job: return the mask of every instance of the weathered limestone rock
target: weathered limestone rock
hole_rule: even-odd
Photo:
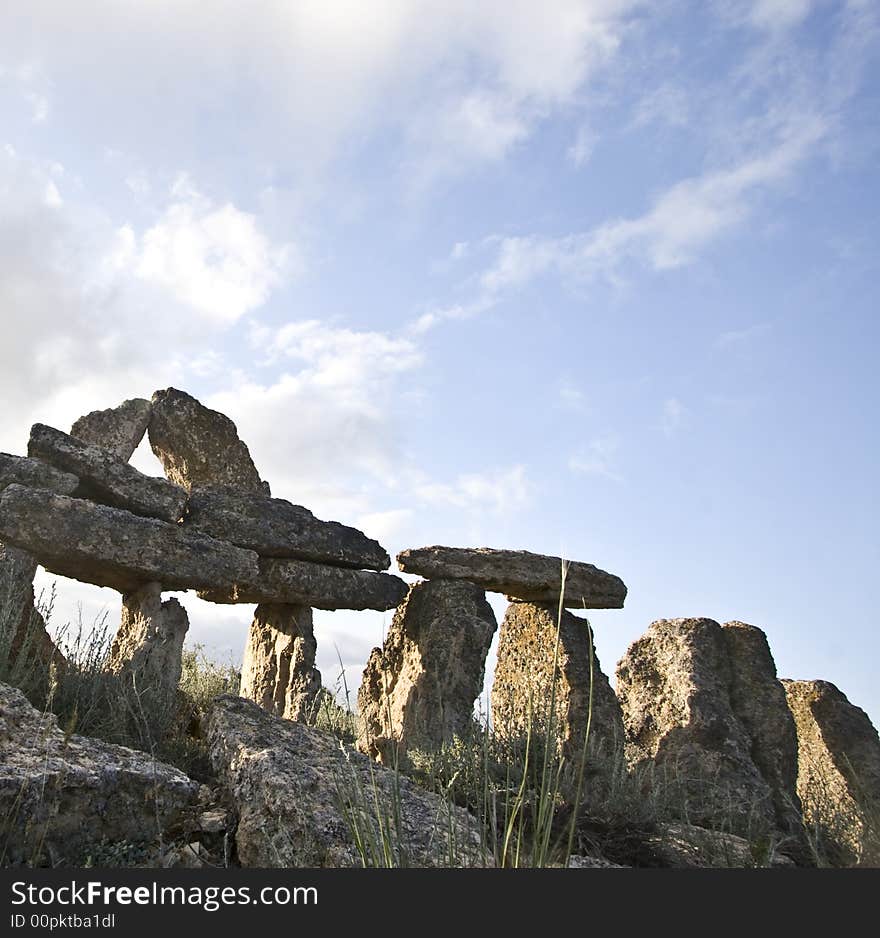
[[[390,566],[390,558],[382,547],[357,529],[337,523],[318,520],[309,510],[282,499],[275,499],[259,493],[204,487],[193,492],[186,507],[184,522],[185,528],[199,531],[255,551],[262,556],[298,559],[356,569],[384,570]]]
[[[360,867],[364,862],[356,847],[352,830],[353,822],[368,833],[364,839],[380,843],[374,799],[378,801],[379,816],[394,827],[387,836],[397,864],[422,867],[447,865],[452,852],[460,865],[483,865],[477,822],[466,811],[414,785],[408,779],[371,762],[366,756],[340,747],[338,738],[305,725],[272,716],[251,701],[224,696],[217,698],[205,724],[212,765],[230,794],[239,816],[236,839],[239,860],[244,867]],[[370,856],[366,862],[383,864],[383,858]]]
[[[562,579],[562,559],[523,551],[497,550],[486,548],[457,548],[434,546],[401,551],[397,558],[400,570],[428,578],[459,579],[473,582],[485,590],[504,593],[511,599],[540,603],[558,603]],[[621,578],[585,563],[569,562],[566,575],[564,605],[569,608],[622,608],[627,590]]]
[[[165,589],[213,588],[233,590],[237,583],[254,581],[259,574],[256,554],[196,532],[184,532],[180,526],[138,516],[122,510],[19,485],[9,485],[0,495],[0,537],[31,554],[50,572],[102,586],[109,586],[123,593],[135,590],[152,581],[161,582]]]
[[[384,611],[395,607],[404,599],[408,586],[398,577],[388,574],[340,568],[296,560],[259,559],[259,575],[239,582],[236,586],[200,590],[199,596],[208,601],[219,603],[280,603],[307,606],[326,610],[347,609],[359,610],[370,609]]]
[[[89,848],[105,842],[151,842],[177,822],[185,808],[197,798],[198,785],[174,767],[155,761],[150,754],[62,732],[54,715],[41,713],[31,706],[19,690],[0,683],[0,836],[4,864],[82,865]]]
[[[128,464],[120,461],[105,449],[84,443],[56,429],[36,423],[32,428],[28,449],[29,456],[41,458],[61,470],[75,474],[81,480],[76,495],[141,515],[175,523],[180,520],[187,497],[186,491],[164,479],[147,476]]]
[[[853,705],[835,685],[824,681],[787,681],[782,682],[796,723],[799,748],[798,761],[798,788],[806,821],[819,833],[820,847],[838,865],[880,866],[880,742],[877,731],[864,711]]]
[[[725,629],[709,618],[687,618],[655,621],[646,634],[632,644],[617,668],[617,694],[623,711],[629,761],[635,763],[650,760],[673,771],[688,797],[690,815],[697,823],[733,825],[733,832],[747,834],[777,830],[790,833],[791,813],[785,806],[798,804],[791,783],[790,767],[779,763],[796,759],[790,747],[791,731],[774,688],[775,670],[766,642],[741,623],[732,623]],[[749,693],[756,695],[768,712],[763,715]]]
[[[70,435],[85,443],[100,447],[113,455],[117,460],[127,463],[145,435],[150,420],[151,410],[150,401],[143,399],[128,399],[115,408],[94,411],[79,418],[72,426]]]
[[[495,675],[491,696],[492,722],[497,733],[512,738],[524,735],[531,719],[533,727],[546,727],[550,718],[550,705],[554,681],[554,653],[556,665],[554,724],[564,752],[572,756],[582,751],[592,695],[589,746],[611,753],[623,746],[624,736],[620,706],[591,644],[588,622],[563,610],[557,634],[558,608],[552,604],[518,603],[509,605],[501,626]]]
[[[731,665],[731,681],[729,693],[732,708],[751,739],[751,756],[772,793],[777,829],[795,837],[801,837],[803,832],[801,806],[797,791],[798,755],[797,731],[786,701],[785,690],[777,676],[775,664],[765,633],[757,627],[738,621],[723,623],[722,632]]]
[[[637,850],[641,866],[672,868],[746,868],[793,867],[793,861],[782,854],[767,851],[761,844],[753,844],[747,839],[728,832],[718,831],[683,823],[663,823],[639,844]]]
[[[135,679],[138,691],[149,695],[156,701],[173,701],[180,680],[182,665],[182,650],[189,623],[185,609],[173,598],[163,602],[161,598],[162,586],[158,583],[152,582],[135,591],[123,594],[121,623],[110,650],[107,667],[110,671],[132,675]]]
[[[33,586],[33,581],[37,566],[36,561],[25,552],[0,542],[0,661],[4,666],[4,673],[8,675],[19,675],[30,674],[34,665],[39,665],[41,671],[47,673],[51,664],[63,669],[66,660],[49,635],[42,615],[36,607]]]
[[[67,495],[73,494],[79,486],[79,478],[66,472],[62,472],[40,459],[24,457],[0,453],[0,491],[12,484],[19,484],[52,491],[58,494]]]
[[[312,715],[321,686],[321,674],[315,667],[316,642],[314,637],[312,609],[305,606],[277,604],[262,604],[257,607],[250,629],[243,659],[240,689],[241,697],[251,700],[270,713],[291,720],[306,721]]]
[[[475,701],[482,689],[486,656],[498,623],[482,589],[470,583],[434,579],[413,584],[405,601],[396,612],[383,647],[372,649],[358,696],[358,706],[363,728],[358,748],[390,765],[411,749],[437,750],[456,735],[466,738],[471,728]]]
[[[188,490],[202,485],[222,486],[269,495],[268,484],[261,481],[247,447],[239,437],[234,423],[222,413],[207,408],[192,396],[173,388],[154,392],[148,434],[152,449],[164,467],[167,478]]]

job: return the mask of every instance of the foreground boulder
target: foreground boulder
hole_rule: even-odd
[[[558,603],[562,581],[563,562],[561,558],[521,551],[433,546],[402,551],[397,557],[400,570],[428,578],[459,579],[469,581],[488,591],[504,593],[511,599],[540,603]],[[570,608],[623,608],[627,590],[621,579],[590,564],[567,561],[563,604]]]
[[[468,737],[473,721],[474,704],[483,686],[486,656],[498,623],[482,589],[470,583],[431,579],[414,584],[395,615],[382,648],[372,649],[357,699],[362,726],[359,748],[389,765],[412,749],[436,750],[455,736]]]
[[[181,519],[187,495],[186,491],[164,479],[147,476],[103,448],[85,443],[56,429],[36,423],[32,428],[28,448],[29,456],[42,458],[59,469],[76,475],[80,481],[76,495],[149,517],[153,517],[175,524]]]
[[[79,486],[79,479],[74,475],[59,470],[40,459],[24,457],[0,453],[0,491],[12,484],[18,484],[48,490],[57,494],[68,495],[73,494]]]
[[[153,843],[177,823],[186,807],[197,799],[198,785],[180,771],[155,760],[149,754],[62,732],[53,714],[43,714],[31,706],[19,690],[0,683],[0,864],[83,865],[91,848],[106,842]]]
[[[147,694],[158,703],[171,701],[176,693],[181,674],[183,645],[189,625],[187,614],[176,598],[163,602],[161,598],[162,586],[154,581],[135,591],[123,594],[121,623],[111,647],[107,665],[108,671],[133,676],[139,693]]]
[[[70,435],[85,443],[97,446],[109,452],[115,459],[127,463],[145,435],[151,417],[151,402],[144,399],[129,399],[114,408],[94,411],[79,418],[72,426]]]
[[[737,622],[724,627],[710,618],[656,620],[645,635],[632,644],[617,668],[617,694],[623,710],[629,761],[636,764],[652,761],[672,774],[688,801],[689,816],[697,823],[730,828],[736,833],[759,836],[775,831],[797,838],[799,804],[790,767],[798,763],[795,739],[784,699],[780,697],[773,660],[762,633]]]
[[[0,494],[0,537],[30,553],[50,572],[125,592],[134,591],[150,581],[161,582],[166,590],[213,587],[233,589],[236,583],[256,579],[258,575],[257,554],[195,532],[184,532],[180,526],[138,516],[123,510],[12,484]]]
[[[251,700],[270,713],[286,719],[306,721],[313,715],[321,688],[321,674],[315,667],[316,643],[314,635],[312,610],[308,607],[285,604],[262,604],[257,607],[249,631],[243,659],[240,686],[241,697]]]
[[[467,812],[423,790],[392,771],[376,765],[365,756],[342,747],[336,737],[305,725],[271,716],[253,702],[229,696],[218,697],[205,723],[212,765],[231,797],[238,815],[236,842],[239,861],[245,867],[352,867],[390,864],[405,866],[483,865],[477,822]]]
[[[880,742],[877,731],[864,711],[853,705],[835,685],[824,681],[787,681],[783,682],[797,728],[798,746],[798,790],[803,806],[805,819],[818,835],[820,852],[829,860],[838,865],[880,866]]]
[[[268,484],[261,480],[246,445],[239,437],[234,423],[224,414],[206,407],[190,395],[173,388],[154,392],[148,434],[151,448],[161,463],[169,480],[189,490],[202,485],[228,487],[234,489],[269,494]]]
[[[564,610],[559,619],[557,607],[551,604],[510,603],[501,626],[495,675],[491,695],[492,722],[497,733],[511,739],[524,736],[531,722],[533,730],[540,732],[547,727],[552,713],[555,734],[569,756],[574,757],[581,752],[590,717],[589,746],[613,753],[623,746],[624,733],[620,706],[592,646],[588,622]]]
[[[407,591],[407,584],[398,577],[388,574],[340,568],[296,560],[259,559],[259,575],[240,582],[231,588],[207,589],[199,592],[200,598],[217,603],[279,603],[305,606],[327,610],[345,609],[386,611],[395,607],[403,600]]]
[[[269,557],[298,559],[357,569],[385,570],[390,566],[390,558],[382,546],[358,530],[338,523],[318,520],[308,509],[258,493],[205,487],[194,491],[187,505],[184,520],[184,528],[200,531]]]

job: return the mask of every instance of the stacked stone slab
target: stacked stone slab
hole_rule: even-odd
[[[797,736],[766,638],[761,630],[741,622],[719,623],[706,617],[654,621],[646,634],[632,644],[617,668],[617,693],[623,712],[628,758],[634,767],[652,762],[680,787],[694,822],[750,834],[779,832],[785,835],[796,854],[800,848],[800,806],[796,790]]]
[[[797,785],[806,822],[817,835],[819,850],[823,858],[839,865],[880,866],[880,738],[866,713],[852,704],[836,686],[826,681],[798,681],[784,680],[787,699],[797,727],[798,757]]]
[[[586,563],[564,561],[560,558],[523,551],[433,546],[402,551],[397,557],[399,568],[405,572],[419,575],[427,579],[436,578],[460,579],[472,582],[488,591],[506,594],[510,600],[540,603],[559,603],[563,580],[563,567],[565,588],[562,603],[567,608],[617,609],[623,607],[627,590],[621,578]]]
[[[30,554],[0,540],[0,653],[6,674],[24,676],[25,671],[31,676],[36,663],[43,672],[52,664],[62,668],[66,661],[47,632],[44,619],[36,606],[33,585],[37,562]],[[68,494],[76,490],[80,481],[75,476],[61,471],[38,459],[0,453],[0,493],[11,485],[26,485],[35,486],[55,493]]]
[[[249,692],[280,680],[269,655],[256,653],[269,645],[290,662],[289,685],[280,692],[287,714],[305,712],[304,698],[319,686],[310,616],[306,628],[303,607],[390,610],[404,598],[407,586],[398,578],[381,572],[391,564],[387,551],[356,529],[318,519],[305,508],[271,497],[232,421],[172,387],[155,393],[152,400],[134,399],[115,408],[92,412],[74,423],[70,435],[39,423],[32,428],[27,458],[0,455],[0,538],[31,559],[31,566],[15,573],[29,589],[36,561],[57,574],[116,589],[123,594],[123,616],[107,666],[118,672],[141,673],[141,680],[167,692],[179,679],[181,646],[187,627],[186,614],[176,601],[161,602],[162,590],[197,590],[202,597],[216,602],[271,604],[271,615],[258,608],[249,640],[243,687]],[[146,432],[168,478],[150,478],[127,463]]]
[[[358,697],[361,731],[358,748],[386,764],[400,764],[411,749],[435,750],[455,737],[468,738],[472,728],[474,703],[483,685],[485,660],[498,623],[482,589],[469,582],[440,579],[416,582],[395,615],[382,648],[374,648],[367,664]]]
[[[564,606],[612,608],[622,606],[627,588],[617,577],[588,564],[568,563],[563,591],[563,560],[522,551],[433,547],[405,550],[397,558],[401,570],[427,578],[412,587],[406,602],[397,612],[383,647],[372,650],[358,699],[364,727],[360,748],[383,760],[415,747],[435,749],[472,724],[474,702],[482,687],[486,657],[497,624],[485,597],[485,590],[502,592],[515,599],[502,624],[492,710],[497,731],[512,734],[523,733],[536,692],[542,698],[554,682],[552,673],[546,682],[548,648],[551,673],[555,639],[556,609],[561,595]],[[597,734],[622,737],[620,711],[592,652],[587,624],[566,612],[563,620],[561,666],[556,670],[558,729],[566,741],[584,733],[592,675]]]

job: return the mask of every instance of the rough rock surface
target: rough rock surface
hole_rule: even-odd
[[[204,487],[193,492],[185,511],[184,526],[230,542],[268,557],[299,559],[357,569],[385,570],[390,564],[390,558],[382,546],[358,530],[339,523],[320,521],[307,509],[284,500],[252,492]]]
[[[76,476],[66,472],[62,472],[40,459],[24,457],[0,453],[0,491],[10,484],[19,484],[52,491],[58,494],[67,495],[73,494],[79,486],[79,480]]]
[[[777,828],[793,836],[802,834],[802,817],[800,801],[797,793],[798,747],[796,726],[788,707],[784,688],[777,676],[775,664],[765,633],[757,627],[738,621],[723,623],[722,632],[731,665],[731,681],[729,692],[732,708],[751,739],[751,755],[759,771],[770,787],[772,794]]]
[[[36,561],[26,552],[0,542],[0,660],[5,674],[14,675],[30,670],[37,661],[44,671],[52,663],[62,668],[66,663],[63,655],[57,648],[47,631],[43,617],[35,605],[33,581],[37,565]]]
[[[187,489],[203,485],[228,487],[269,495],[268,485],[261,480],[246,445],[239,437],[234,423],[224,414],[207,408],[192,396],[173,388],[154,392],[148,434],[151,448],[162,464],[168,479]]]
[[[121,623],[111,647],[107,665],[108,670],[118,673],[127,673],[134,676],[139,690],[158,700],[171,700],[176,692],[180,679],[182,667],[182,650],[189,623],[185,609],[173,598],[163,602],[161,598],[162,586],[154,581],[135,591],[123,594]]]
[[[526,552],[485,548],[457,548],[433,546],[405,550],[398,554],[397,559],[400,570],[430,579],[436,578],[468,580],[489,591],[505,593],[512,599],[533,602],[558,603],[562,579],[562,558]],[[627,590],[621,578],[585,563],[569,562],[566,575],[564,605],[570,608],[622,608]]]
[[[187,497],[186,491],[164,479],[147,476],[128,464],[120,461],[105,449],[85,443],[56,429],[36,423],[32,428],[28,449],[29,456],[42,458],[57,468],[75,475],[81,480],[76,495],[141,515],[175,523],[180,520]]]
[[[388,574],[339,568],[297,560],[261,559],[259,563],[259,576],[240,582],[236,588],[207,589],[199,592],[200,598],[217,603],[279,603],[301,605],[327,610],[346,609],[359,610],[370,609],[385,611],[397,606],[406,597],[407,585],[401,578]]]
[[[788,829],[786,813],[780,826],[775,805],[796,802],[789,766],[778,765],[780,760],[794,761],[786,718],[774,689],[775,669],[767,646],[738,622],[725,629],[713,620],[701,617],[654,621],[646,634],[632,644],[617,668],[617,693],[623,712],[630,763],[649,760],[672,769],[688,797],[692,820],[712,826],[722,822],[732,824],[735,833]],[[759,696],[769,711],[762,716],[744,697],[751,693]]]
[[[497,627],[495,616],[482,588],[460,581],[434,580],[415,583],[396,612],[382,648],[372,649],[357,699],[363,730],[357,746],[363,751],[391,765],[409,749],[435,750],[455,736],[467,736],[471,728],[475,701],[483,686],[486,655]]]
[[[85,443],[97,446],[109,452],[121,462],[128,462],[145,435],[150,420],[151,410],[151,402],[144,399],[129,399],[116,407],[92,412],[79,418],[72,426],[70,435]]]
[[[151,581],[161,582],[165,589],[208,588],[233,589],[236,583],[257,579],[258,574],[257,555],[196,532],[184,532],[180,526],[138,516],[119,509],[12,484],[0,494],[0,537],[30,553],[51,572],[125,592],[137,589]]]
[[[753,844],[747,839],[728,832],[722,832],[684,823],[663,823],[638,845],[639,865],[672,868],[724,868],[789,867],[794,865],[792,859],[777,853],[770,853],[763,849],[761,844]]]
[[[0,860],[4,865],[49,863],[56,865],[81,863],[90,847],[104,841],[137,843],[155,840],[160,830],[167,831],[197,796],[198,785],[177,769],[157,761],[146,753],[74,735],[69,736],[58,728],[56,717],[36,711],[19,690],[0,683]]]
[[[509,605],[500,629],[497,662],[491,696],[492,721],[497,733],[514,738],[525,733],[531,716],[533,726],[546,726],[550,716],[549,710],[554,678],[554,653],[556,659],[555,722],[558,737],[566,752],[572,754],[581,752],[590,708],[590,693],[592,684],[592,714],[589,745],[610,752],[623,746],[624,733],[620,706],[593,648],[591,672],[591,638],[587,621],[565,611],[559,621],[557,649],[558,608],[551,604],[519,603]]]
[[[243,660],[240,687],[241,697],[251,700],[272,714],[291,720],[307,720],[312,715],[321,686],[321,674],[315,667],[316,643],[314,636],[312,611],[310,607],[282,604],[262,604],[257,607],[249,632]]]
[[[422,867],[446,865],[452,851],[461,865],[483,865],[477,822],[467,812],[422,789],[358,753],[341,747],[338,738],[305,725],[271,716],[253,702],[229,696],[217,697],[205,723],[212,765],[230,793],[239,816],[236,839],[239,860],[245,867],[357,867],[363,865],[352,834],[352,816],[363,829],[374,831],[367,839],[378,839],[374,799],[378,800],[381,819],[392,819],[395,813],[394,790],[398,789],[400,826],[393,828],[388,838],[397,864]]]
[[[880,742],[877,731],[864,711],[853,705],[835,685],[824,681],[786,681],[784,685],[788,701],[796,723],[799,748],[798,761],[798,788],[806,820],[819,834],[823,850],[831,855],[831,859],[842,865],[880,866]]]

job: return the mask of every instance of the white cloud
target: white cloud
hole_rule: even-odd
[[[619,439],[615,436],[607,436],[593,439],[570,457],[568,465],[571,472],[580,474],[595,475],[617,482],[624,481],[615,467],[617,453],[619,449]]]
[[[413,510],[408,508],[400,508],[377,512],[372,512],[361,516],[356,520],[356,525],[371,537],[383,544],[387,544],[399,541],[401,534],[412,522],[414,515]]]
[[[566,152],[567,157],[575,166],[579,168],[583,166],[589,161],[598,140],[598,135],[587,125],[582,125],[578,130],[573,142]]]
[[[335,2],[270,0],[255,7],[228,0],[214,0],[208,22],[200,0],[166,0],[121,6],[101,0],[84,0],[74,5],[47,0],[30,0],[27,19],[10,12],[0,13],[0,61],[38,61],[65,96],[67,108],[88,112],[102,139],[113,137],[122,148],[136,153],[176,139],[181,147],[191,144],[194,118],[207,110],[220,118],[214,122],[215,145],[228,151],[241,145],[242,126],[223,117],[223,106],[235,98],[248,100],[247,145],[254,159],[274,160],[283,155],[315,170],[339,154],[343,143],[380,130],[403,135],[412,147],[405,163],[419,174],[456,171],[470,164],[497,160],[533,131],[548,113],[566,106],[589,79],[615,58],[638,0],[555,0],[550,12],[528,0],[422,0],[418,2],[341,0]]]
[[[561,379],[558,385],[558,392],[560,405],[567,409],[578,411],[582,411],[586,409],[586,396],[582,390],[569,379]]]
[[[361,331],[329,325],[316,320],[305,320],[274,328],[255,326],[250,337],[256,360],[278,372],[263,382],[243,375],[206,399],[209,405],[232,415],[260,470],[278,496],[302,502],[327,517],[368,513],[375,503],[370,493],[392,489],[398,461],[396,399],[400,377],[413,371],[422,363],[422,352],[411,340],[375,331]]]
[[[686,414],[686,409],[679,399],[673,397],[664,401],[662,410],[661,423],[661,428],[664,434],[671,439],[681,426]]]
[[[771,330],[772,324],[768,322],[762,322],[737,330],[731,330],[721,333],[714,342],[715,346],[719,348],[725,348],[733,346],[739,346],[747,343],[754,339],[766,334]]]
[[[134,253],[133,268],[139,278],[167,289],[176,299],[219,323],[231,323],[265,303],[273,288],[279,285],[294,254],[292,245],[273,245],[259,227],[254,215],[242,211],[229,203],[217,206],[200,194],[191,190],[167,207],[157,223],[144,232]]]
[[[656,198],[652,207],[640,217],[608,221],[587,232],[558,238],[512,237],[501,240],[495,262],[482,276],[484,297],[524,285],[547,272],[554,272],[566,277],[588,279],[603,276],[614,279],[625,262],[634,262],[661,271],[690,264],[707,245],[746,221],[759,197],[769,188],[786,181],[796,167],[810,155],[828,129],[824,121],[812,114],[788,125],[781,140],[763,152],[725,169],[711,170],[675,184]]]
[[[434,505],[447,505],[463,510],[487,510],[503,515],[521,508],[529,502],[532,488],[524,466],[519,465],[508,468],[489,472],[461,474],[452,482],[447,483],[424,479],[413,484],[413,493],[420,501]]]
[[[811,0],[754,0],[748,15],[751,23],[759,28],[774,30],[791,28],[803,21],[810,12],[813,4]]]

